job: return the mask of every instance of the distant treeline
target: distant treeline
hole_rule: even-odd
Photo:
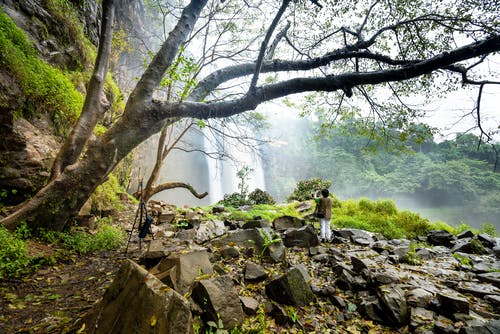
[[[485,222],[493,223],[500,230],[500,177],[496,150],[489,144],[478,145],[480,139],[472,134],[461,134],[450,140],[436,142],[430,133],[426,136],[426,126],[421,126],[421,130],[406,136],[396,149],[393,144],[389,149],[384,140],[374,140],[360,134],[354,125],[329,130],[329,135],[314,139],[319,127],[315,122],[304,120],[288,121],[286,135],[279,138],[284,145],[268,145],[265,150],[265,174],[267,191],[278,200],[283,201],[290,194],[297,181],[315,177],[333,181],[332,192],[339,198],[355,198],[366,197],[374,199],[383,198],[393,199],[399,207],[415,210],[432,220],[442,220],[454,226],[462,222],[478,228]]]

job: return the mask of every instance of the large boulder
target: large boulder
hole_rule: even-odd
[[[385,319],[386,318],[390,324],[399,327],[408,324],[409,320],[409,311],[407,306],[405,292],[400,286],[396,285],[385,285],[387,286],[382,286],[377,290],[377,294],[383,306]]]
[[[184,294],[190,290],[196,279],[203,275],[213,275],[213,267],[209,259],[209,254],[205,251],[194,251],[189,253],[174,253],[163,259],[154,267],[151,269],[151,273],[157,277],[163,282],[173,288],[179,293]]]
[[[453,246],[455,242],[455,238],[454,235],[449,232],[442,230],[433,230],[428,232],[427,239],[426,239],[429,244],[436,246],[442,246],[449,247],[449,248]]]
[[[240,299],[232,280],[229,276],[225,275],[214,278],[203,280],[196,283],[193,289],[192,296],[193,300],[205,311],[204,315],[207,319],[217,323],[219,319],[221,320],[225,329],[230,329],[242,324],[245,316]]]
[[[308,281],[310,277],[304,265],[297,265],[289,270],[289,271],[280,277],[272,281],[266,285],[265,290],[268,297],[281,304],[296,306],[305,306],[314,300],[315,296],[310,287]]]
[[[296,247],[307,248],[317,246],[319,245],[319,239],[317,234],[313,226],[309,224],[299,228],[295,229],[295,228],[287,230],[284,235],[284,245],[287,247]]]
[[[213,239],[221,236],[225,234],[227,229],[226,228],[223,221],[215,220],[210,220],[200,224],[196,232],[194,239],[199,245]]]
[[[438,311],[441,314],[448,317],[453,317],[457,313],[468,314],[470,309],[470,304],[466,297],[462,295],[457,292],[451,291],[446,292],[438,292],[437,296],[440,306]]]
[[[101,301],[94,306],[91,312],[84,320],[87,334],[128,333],[139,333],[143,334],[164,333],[176,334],[181,333],[193,333],[192,317],[189,302],[177,292],[169,288],[154,276],[131,260],[127,260],[123,264],[111,286],[106,291]]]
[[[273,222],[273,226],[275,230],[282,231],[292,228],[299,228],[305,225],[305,220],[303,219],[291,216],[280,216],[282,217],[277,217]]]

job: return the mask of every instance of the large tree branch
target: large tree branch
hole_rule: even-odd
[[[479,42],[471,44],[446,52],[441,53],[431,58],[415,63],[411,63],[396,69],[382,70],[370,72],[358,72],[318,77],[296,78],[256,88],[255,94],[251,96],[247,95],[235,100],[212,103],[187,102],[174,104],[155,102],[150,106],[154,111],[169,117],[193,117],[202,119],[218,117],[227,117],[248,110],[253,110],[259,103],[288,95],[310,91],[333,91],[361,85],[373,85],[388,82],[408,80],[437,70],[444,69],[461,61],[488,54],[500,50],[500,35],[496,35]]]
[[[154,91],[159,85],[165,73],[172,63],[182,43],[186,40],[193,29],[203,8],[206,4],[208,0],[192,0],[189,5],[185,7],[175,27],[169,34],[167,38],[141,77],[135,88],[131,94],[127,105],[132,107],[126,109],[136,113],[142,101],[150,99]]]
[[[86,96],[81,114],[77,122],[58,153],[52,167],[51,175],[51,179],[55,178],[68,166],[77,161],[93,131],[94,127],[102,116],[102,110],[101,99],[106,75],[108,68],[111,50],[115,9],[114,0],[106,0],[102,2],[103,11],[98,52],[93,73],[89,83]]]
[[[253,76],[250,85],[248,92],[251,94],[253,93],[256,87],[261,67],[264,60],[265,55],[268,43],[274,31],[282,16],[286,10],[291,0],[282,0],[282,3],[271,24],[266,33],[266,35],[261,45],[255,67]]]
[[[201,199],[207,196],[209,192],[199,193],[194,188],[194,187],[189,184],[181,182],[167,182],[154,187],[152,187],[149,196],[150,197],[156,194],[166,190],[178,188],[184,188],[190,191],[192,195],[199,199]],[[135,197],[139,199],[142,195],[140,191],[133,193],[134,198]]]

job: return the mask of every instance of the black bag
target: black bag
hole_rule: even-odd
[[[323,218],[326,216],[324,215],[326,214],[317,212],[316,215],[317,218]]]

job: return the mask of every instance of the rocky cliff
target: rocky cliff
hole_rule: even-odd
[[[34,91],[41,91],[46,88],[38,86],[37,78],[29,78],[29,71],[21,73],[14,62],[8,58],[10,52],[16,57],[17,48],[22,46],[22,41],[14,40],[15,30],[9,25],[8,18],[23,32],[32,48],[28,50],[24,49],[25,53],[35,53],[41,64],[46,64],[62,73],[84,73],[90,66],[92,61],[89,51],[92,45],[85,47],[82,41],[75,43],[75,39],[79,36],[74,25],[69,24],[68,17],[72,14],[81,22],[85,35],[94,46],[98,42],[99,8],[97,1],[73,1],[73,6],[69,1],[66,8],[43,5],[44,1],[28,0],[11,1],[5,0],[0,2],[1,10],[9,17],[2,20],[2,51],[0,71],[0,131],[2,140],[0,146],[0,194],[2,202],[16,205],[31,195],[45,183],[49,175],[51,165],[63,136],[57,135],[54,122],[58,121],[47,110],[46,104],[51,103],[46,99],[36,100]],[[79,92],[84,93],[84,85],[80,83]],[[28,63],[19,65],[28,67]],[[70,8],[75,11],[70,13]]]

